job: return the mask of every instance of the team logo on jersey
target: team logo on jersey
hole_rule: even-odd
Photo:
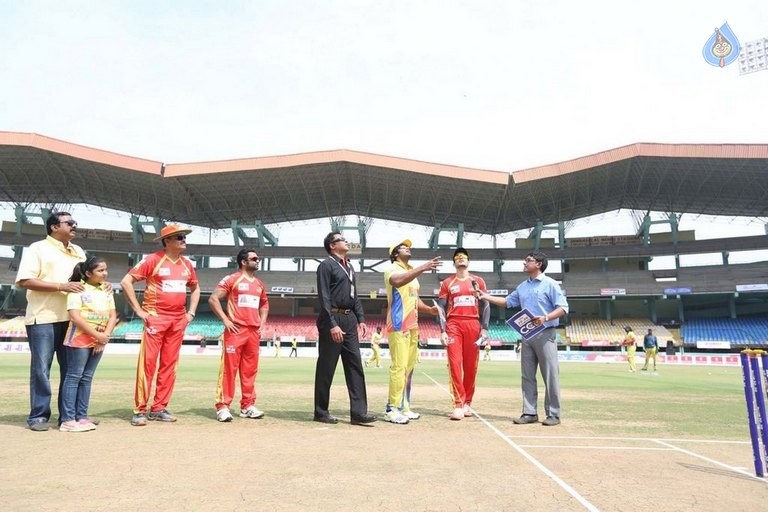
[[[158,269],[158,275],[161,276],[169,276],[171,275],[171,271],[170,268],[164,267],[162,267]]]
[[[89,294],[81,294],[81,299],[82,303],[87,304],[92,303],[93,301],[92,296]]]
[[[238,296],[238,307],[247,308],[258,309],[260,304],[260,297],[258,296],[246,294],[242,294]]]
[[[469,306],[475,306],[475,295],[463,295],[454,297],[454,307]]]
[[[249,289],[249,284],[247,283],[239,283],[238,286],[238,290],[241,291],[248,291]]]
[[[460,290],[460,286],[458,285],[455,285],[451,286],[449,291],[453,294],[458,293]]]
[[[166,293],[186,293],[187,282],[183,280],[163,280],[161,290]]]

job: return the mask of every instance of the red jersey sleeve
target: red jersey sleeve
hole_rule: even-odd
[[[441,299],[447,300],[449,296],[449,281],[453,280],[451,279],[453,278],[446,278],[441,284],[439,292],[438,298]]]

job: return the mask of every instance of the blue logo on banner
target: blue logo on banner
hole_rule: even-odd
[[[702,52],[704,59],[711,65],[721,67],[727,66],[737,60],[740,52],[740,44],[736,36],[726,21],[719,29],[715,29],[713,35],[705,42]]]
[[[664,290],[664,294],[669,295],[691,294],[693,289],[689,288],[667,288]]]

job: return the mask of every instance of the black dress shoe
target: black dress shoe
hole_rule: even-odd
[[[351,425],[363,425],[372,423],[378,420],[377,419],[376,416],[368,414],[364,414],[366,415],[354,416],[351,417]]]
[[[329,424],[336,424],[338,423],[338,419],[332,416],[328,415],[326,416],[314,416],[314,421]]]
[[[524,414],[519,417],[513,418],[513,423],[518,424],[527,424],[534,423],[538,422],[538,416],[536,415]]]

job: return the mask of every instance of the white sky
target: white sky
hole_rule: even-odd
[[[170,163],[250,157],[342,148],[470,167],[512,171],[573,158],[636,142],[691,143],[766,143],[768,138],[768,71],[739,76],[736,63],[720,70],[705,63],[700,50],[715,28],[727,21],[742,43],[768,36],[768,1],[756,1],[545,2],[440,0],[424,1],[349,0],[319,1],[23,1],[0,0],[0,46],[3,50],[0,84],[0,130],[33,132],[92,147]],[[619,235],[634,230],[630,221],[615,224],[613,215],[575,226],[568,236],[587,236],[594,229]],[[369,235],[372,245],[386,246],[393,232],[406,232],[424,246],[430,230],[399,225],[383,231],[377,221]],[[735,221],[741,234],[763,233],[763,224],[755,219],[689,220],[694,224],[720,225],[732,235]],[[291,232],[283,228],[280,245],[294,245]],[[467,238],[467,246],[487,245],[487,240]],[[307,234],[307,224],[299,224],[298,232]],[[1,218],[13,218],[6,207]]]

